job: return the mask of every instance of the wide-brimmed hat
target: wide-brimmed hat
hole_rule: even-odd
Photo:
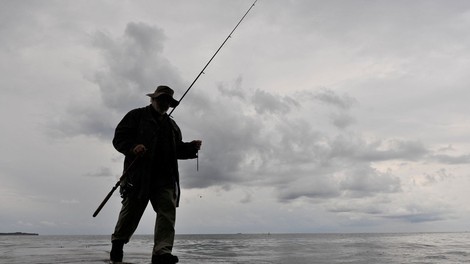
[[[162,85],[160,86],[158,86],[154,93],[148,94],[146,95],[152,98],[156,98],[160,96],[167,96],[170,100],[170,107],[175,107],[180,103],[175,99],[173,97],[174,92],[170,87]]]

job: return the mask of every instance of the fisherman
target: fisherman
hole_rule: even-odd
[[[179,102],[173,98],[174,91],[169,86],[158,86],[154,93],[148,94],[151,104],[145,107],[132,110],[126,114],[116,128],[113,143],[115,149],[125,155],[124,170],[128,169],[127,176],[121,183],[120,190],[122,198],[122,206],[112,238],[112,248],[110,254],[111,263],[122,262],[124,244],[128,243],[136,229],[149,201],[157,215],[154,232],[154,245],[152,255],[152,263],[165,264],[178,263],[178,258],[172,254],[175,232],[176,207],[179,205],[180,191],[178,165],[177,159],[195,159],[203,141],[197,140],[183,143],[181,131],[173,119],[168,116],[167,112],[170,107],[176,107]]]

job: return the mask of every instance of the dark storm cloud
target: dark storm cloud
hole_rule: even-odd
[[[421,184],[427,185],[431,185],[444,181],[454,178],[455,178],[455,176],[445,168],[442,168],[432,173],[424,173],[425,181]]]
[[[240,101],[224,100],[218,96],[201,99],[207,104],[199,104],[200,100],[200,96],[204,97],[203,92],[193,96],[186,101],[188,109],[179,109],[185,113],[194,113],[191,115],[184,115],[176,119],[179,121],[180,126],[192,127],[196,129],[199,134],[203,135],[204,145],[200,155],[200,161],[201,167],[197,177],[189,177],[182,182],[184,186],[190,188],[195,187],[200,188],[214,185],[218,185],[222,186],[236,182],[243,181],[243,177],[252,177],[255,175],[244,175],[243,172],[245,163],[249,159],[252,152],[259,153],[256,150],[259,146],[262,154],[262,148],[263,140],[260,139],[260,133],[263,129],[263,123],[249,116],[242,111],[247,108]]]
[[[220,84],[218,87],[219,92],[223,95],[225,96],[232,97],[237,97],[242,100],[245,100],[245,95],[241,85],[242,85],[242,80],[244,80],[240,77],[238,77],[235,81],[232,87],[227,87],[224,85]]]
[[[166,58],[161,55],[163,48],[165,37],[163,30],[157,27],[148,25],[143,23],[129,23],[126,28],[124,34],[121,38],[115,39],[103,33],[96,33],[94,40],[94,45],[101,50],[105,61],[105,68],[101,71],[95,74],[93,81],[99,86],[101,97],[106,107],[122,112],[141,104],[143,96],[147,93],[152,92],[158,84],[171,84],[174,86],[180,86],[181,80],[176,70]]]
[[[354,155],[359,159],[369,161],[380,161],[397,159],[408,160],[417,160],[424,157],[429,151],[424,145],[424,144],[418,141],[401,139],[391,139],[377,142],[367,145],[365,149],[361,149]]]
[[[301,184],[289,184],[282,187],[284,188],[278,188],[278,193],[277,197],[280,202],[289,202],[301,198],[307,198],[320,200],[325,199],[331,198],[339,196],[340,193],[334,184],[326,184],[320,181],[315,184],[307,184],[306,182]]]
[[[448,219],[448,217],[444,215],[437,214],[431,213],[412,213],[410,214],[409,214],[389,216],[386,218],[394,219],[398,219],[406,222],[417,223],[428,222],[439,221],[443,220]]]
[[[305,94],[313,99],[323,103],[338,107],[339,108],[344,110],[348,110],[349,109],[357,103],[356,99],[350,96],[345,94],[344,95],[340,95],[329,89],[323,88],[318,91],[319,92],[313,93],[305,93]]]
[[[316,100],[294,100],[299,93],[283,96],[259,89],[252,91],[243,87],[241,79],[237,80],[231,88],[219,84],[217,96],[209,97],[203,91],[187,100],[189,112],[196,113],[198,117],[210,117],[203,119],[182,116],[180,119],[187,125],[196,127],[206,140],[200,158],[200,171],[195,175],[190,165],[182,175],[194,175],[183,179],[183,187],[188,188],[202,188],[217,185],[229,188],[233,185],[250,186],[270,186],[276,190],[279,201],[288,202],[302,197],[316,200],[342,196],[359,197],[366,197],[384,193],[394,193],[402,191],[400,180],[390,172],[380,172],[371,166],[371,162],[399,159],[410,160],[419,159],[428,152],[421,142],[396,139],[367,142],[359,135],[353,134],[333,125],[333,135],[323,131],[321,127],[314,127],[310,121],[323,112],[315,113],[306,117],[286,115],[296,109],[304,109],[312,105],[328,109],[334,112],[340,109],[344,115],[350,115],[349,110],[357,101],[349,95],[340,95],[331,90],[323,90],[310,97]],[[194,108],[193,100],[197,102],[205,97],[205,104],[197,104],[199,109]],[[318,106],[318,100],[326,103]]]
[[[341,201],[337,204],[328,205],[328,211],[348,215],[355,215],[372,216],[376,218],[392,219],[410,223],[420,223],[440,221],[452,218],[451,214],[445,207],[441,207],[442,205],[431,206],[421,205],[413,201],[410,201],[399,208],[395,208],[392,200],[379,198],[380,199],[374,198],[369,199],[361,196],[361,199],[355,199],[347,201]]]
[[[441,154],[437,154],[431,157],[431,158],[441,163],[448,164],[469,164],[470,162],[470,154],[454,156],[447,155]]]
[[[152,92],[160,84],[171,84],[175,86],[181,86],[181,80],[176,70],[166,58],[162,56],[165,37],[163,30],[157,27],[142,23],[128,23],[122,37],[116,38],[102,32],[97,32],[93,37],[93,45],[101,52],[104,63],[102,69],[95,73],[91,80],[98,88],[98,100],[91,102],[76,99],[71,101],[64,114],[51,121],[54,135],[73,136],[82,134],[108,138],[112,137],[115,126],[124,113],[134,108],[143,106],[149,102],[145,94]]]
[[[389,172],[383,173],[369,166],[363,166],[361,167],[352,168],[352,170],[347,172],[344,178],[340,183],[341,189],[348,195],[355,197],[359,197],[370,196],[379,193],[389,193],[400,192],[401,188],[400,179]]]
[[[339,129],[344,129],[350,126],[355,123],[355,118],[348,114],[342,113],[334,113],[330,115],[331,121],[332,119],[332,124]]]
[[[115,112],[109,109],[104,107],[99,103],[96,105],[89,105],[85,102],[81,103],[73,103],[66,108],[63,115],[59,116],[50,120],[48,132],[51,137],[71,137],[79,135],[84,135],[98,137],[102,139],[109,140],[114,133],[114,129],[115,125],[113,121],[119,118]]]
[[[449,217],[442,213],[438,212],[428,212],[428,210],[423,212],[418,212],[396,215],[391,215],[385,216],[385,218],[402,220],[402,221],[414,223],[430,222],[443,220],[448,219],[448,218]]]
[[[271,113],[272,114],[285,114],[289,112],[293,106],[299,106],[298,102],[292,98],[287,96],[281,96],[269,93],[265,91],[261,90],[256,90],[252,98],[252,102],[255,107],[256,112],[259,114]]]
[[[302,101],[304,103],[310,100],[310,103],[316,102],[322,104],[328,108],[335,109],[335,111],[331,111],[328,115],[330,119],[330,123],[339,129],[345,129],[349,127],[357,121],[356,120],[349,111],[355,106],[358,105],[358,101],[354,98],[348,94],[344,94],[340,95],[330,89],[324,88],[319,88],[317,92],[305,91],[299,92],[295,94],[295,97]]]
[[[359,135],[351,134],[346,132],[338,134],[336,137],[329,139],[327,146],[329,159],[343,159],[351,161],[370,162],[393,160],[397,159],[404,160],[417,160],[424,157],[430,152],[424,145],[424,144],[418,141],[401,139],[389,139],[369,141],[366,140]]]

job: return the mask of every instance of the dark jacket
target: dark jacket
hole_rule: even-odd
[[[115,149],[125,155],[124,166],[124,172],[128,169],[130,164],[137,158],[132,151],[136,145],[143,144],[147,149],[146,153],[142,156],[138,158],[126,174],[126,178],[121,185],[121,192],[128,192],[128,195],[137,195],[141,198],[148,198],[152,191],[157,191],[159,187],[178,187],[178,202],[180,193],[179,182],[179,176],[177,159],[191,159],[197,157],[197,150],[193,144],[182,141],[182,135],[180,130],[175,121],[166,115],[161,116],[161,120],[155,117],[159,116],[150,104],[149,106],[132,110],[126,114],[116,128],[113,143]],[[130,188],[124,191],[122,187]]]

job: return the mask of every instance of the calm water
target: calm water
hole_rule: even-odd
[[[209,263],[248,263],[252,264],[277,263],[281,264],[332,263],[382,264],[387,263],[437,263],[441,264],[456,263],[470,263],[470,233],[421,233],[417,234],[303,234],[209,235],[177,235],[174,252],[180,259],[180,263],[196,264]],[[0,263],[17,264],[15,263],[106,263],[110,248],[109,236],[0,236]],[[135,263],[149,263],[153,240],[152,236],[136,235],[125,248],[125,255],[124,260]]]

